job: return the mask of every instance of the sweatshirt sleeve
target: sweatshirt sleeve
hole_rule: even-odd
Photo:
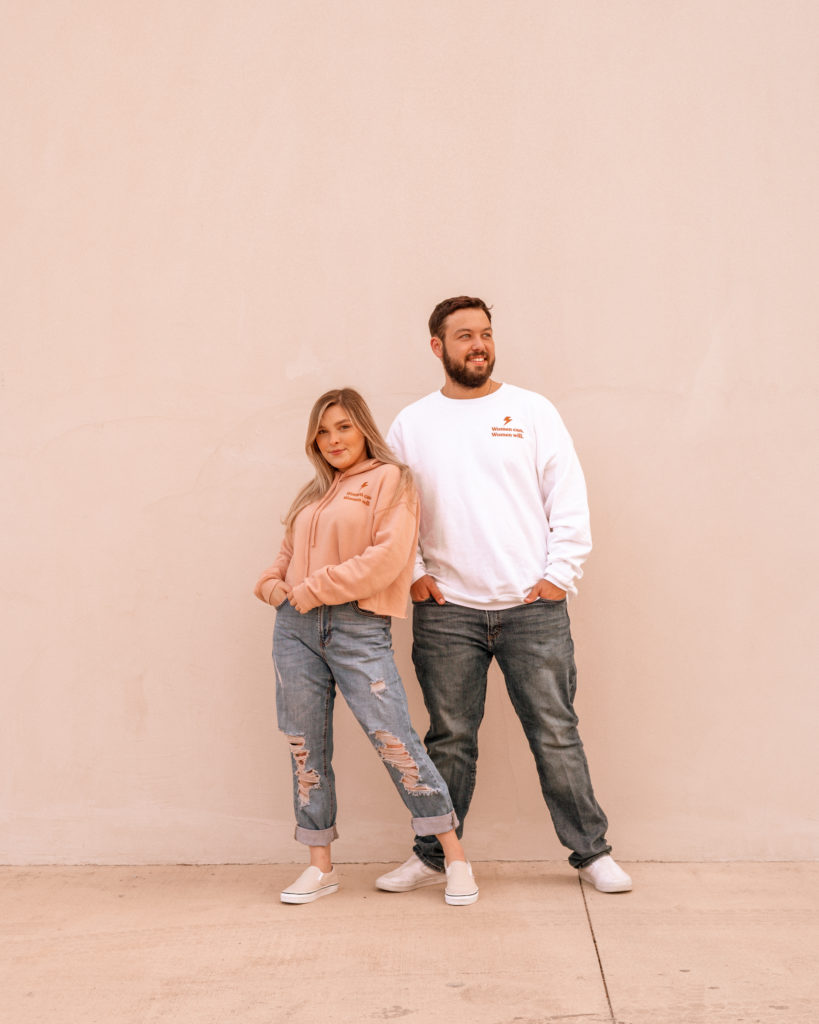
[[[555,422],[549,426],[553,439],[540,468],[541,489],[549,532],[549,547],[544,578],[570,593],[576,593],[576,582],[583,576],[582,565],[591,550],[591,536],[585,479],[569,433],[556,411],[553,412]]]
[[[276,584],[284,579],[293,554],[291,531],[289,529],[283,541],[276,562],[263,572],[254,589],[255,596],[265,603],[269,604],[271,594]]]
[[[401,463],[409,464],[405,448],[401,423],[400,413],[392,424],[387,434],[386,439],[388,445]],[[411,576],[411,583],[415,583],[419,579],[428,573],[422,555],[420,543],[416,543],[416,547],[414,564]]]
[[[419,511],[414,490],[410,490],[395,504],[395,487],[381,488],[374,513],[372,542],[362,553],[335,565],[328,565],[311,574],[294,588],[293,596],[309,610],[322,604],[333,605],[366,598],[385,589],[397,579],[406,566],[417,539]]]

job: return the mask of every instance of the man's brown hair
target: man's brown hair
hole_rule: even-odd
[[[445,299],[437,304],[429,319],[429,329],[431,337],[439,337],[443,342],[444,322],[449,315],[461,309],[474,308],[483,310],[491,323],[491,315],[490,308],[481,298],[463,296]]]

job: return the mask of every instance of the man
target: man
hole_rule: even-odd
[[[481,299],[462,296],[439,302],[430,318],[431,349],[442,362],[445,381],[442,389],[403,409],[389,430],[388,443],[414,473],[422,504],[418,557],[413,578],[413,661],[431,721],[425,745],[449,787],[461,832],[475,787],[478,729],[484,713],[488,666],[496,658],[535,760],[541,788],[560,841],[571,851],[569,861],[583,879],[605,893],[631,890],[631,878],[612,860],[606,838],[607,820],[595,798],[573,708],[576,678],[566,596],[573,592],[591,545],[585,481],[569,435],[555,408],[540,394],[491,379],[496,355],[489,308]],[[434,837],[417,839],[409,861],[375,881],[379,889],[400,892],[445,882],[443,852]]]

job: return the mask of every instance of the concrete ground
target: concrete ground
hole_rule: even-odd
[[[466,1022],[470,1024],[667,1024],[795,1024],[819,1022],[819,864],[626,864],[636,883],[632,894],[603,895],[581,884],[572,870],[560,863],[476,863],[481,896],[473,907],[447,907],[437,886],[402,895],[377,892],[372,883],[385,864],[342,864],[340,892],[305,906],[282,905],[277,893],[301,871],[295,865],[0,868],[0,1020],[13,1024],[152,1024],[157,1021],[202,1024],[358,1024],[381,1021]]]

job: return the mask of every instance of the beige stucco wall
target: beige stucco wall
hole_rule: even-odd
[[[572,613],[578,650],[581,728],[616,852],[625,859],[804,859],[818,855],[816,646],[817,142],[817,5],[811,0],[417,2],[114,2],[5,2],[2,39],[2,326],[3,632],[0,857],[5,862],[257,861],[302,858],[292,836],[288,750],[276,730],[269,648],[273,614],[250,595],[259,568],[276,554],[282,512],[309,471],[301,450],[307,408],[326,386],[359,386],[385,428],[401,406],[440,385],[423,327],[434,302],[465,290],[494,302],[499,377],[546,393],[559,407],[573,434],[588,477],[596,545]],[[561,857],[501,678],[493,675],[467,847],[473,859]],[[409,838],[407,816],[359,729],[343,707],[337,713],[341,860],[404,858]],[[419,730],[425,719],[408,658],[408,624],[397,624],[394,640]]]

